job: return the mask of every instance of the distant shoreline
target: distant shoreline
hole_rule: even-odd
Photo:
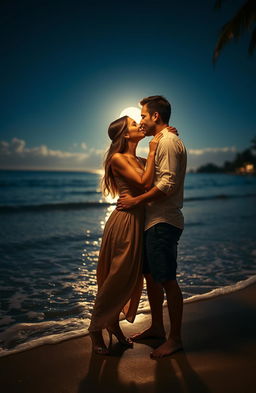
[[[19,169],[7,168],[9,169],[0,168],[0,172],[18,172],[16,171],[23,172],[46,172],[57,173],[61,172],[76,173],[83,173],[101,175],[103,174],[103,170],[98,169],[41,169],[31,168],[27,169],[17,168]],[[228,175],[235,175],[239,176],[250,175],[256,175],[256,173],[248,173],[226,172],[198,172],[198,170],[194,170],[191,169],[187,170],[187,174],[196,174],[194,175],[202,174],[206,174],[223,175],[221,174]]]
[[[9,172],[19,171],[22,172],[64,172],[77,173],[81,173],[81,172],[93,174],[102,174],[103,172],[103,170],[98,169],[55,169],[31,168],[25,169],[27,168],[16,168],[18,169],[10,168],[0,168],[0,172],[8,171]]]

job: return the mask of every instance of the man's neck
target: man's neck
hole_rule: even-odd
[[[167,127],[168,127],[168,124],[166,123],[162,123],[164,124],[160,124],[156,125],[156,126],[155,130],[154,135],[156,135],[161,132],[161,131]]]

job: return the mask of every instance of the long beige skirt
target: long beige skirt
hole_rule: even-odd
[[[121,310],[129,322],[133,322],[135,318],[143,286],[142,264],[144,220],[144,207],[138,207],[130,211],[122,211],[114,210],[106,223],[103,234],[98,263],[97,272],[97,278],[98,290],[92,315],[89,331],[96,331],[111,326],[119,317]]]

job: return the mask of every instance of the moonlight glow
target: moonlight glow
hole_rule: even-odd
[[[139,108],[133,107],[127,107],[120,113],[120,117],[127,115],[128,116],[135,120],[138,124],[140,122],[141,118],[141,112]]]

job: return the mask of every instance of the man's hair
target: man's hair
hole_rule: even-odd
[[[165,97],[161,96],[150,96],[145,98],[144,98],[140,101],[140,105],[147,105],[148,112],[149,112],[151,116],[154,112],[158,112],[161,119],[164,123],[168,123],[170,118],[171,112],[171,106],[167,99]]]

